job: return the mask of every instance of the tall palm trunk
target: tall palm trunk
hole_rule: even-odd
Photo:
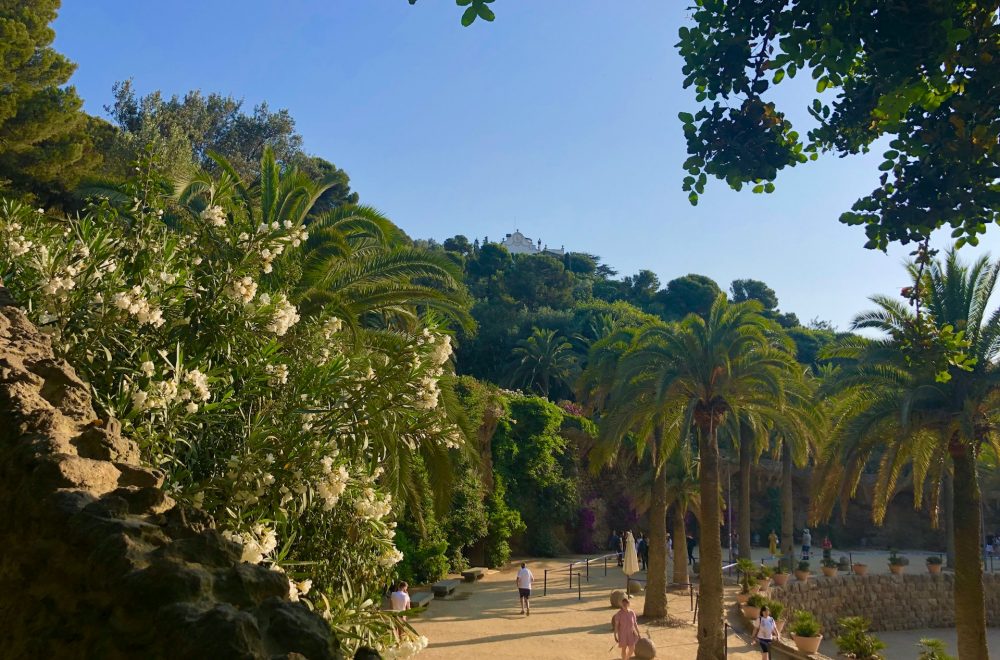
[[[974,450],[969,446],[953,439],[950,448],[954,466],[954,540],[956,560],[954,592],[958,655],[961,660],[969,659],[988,660],[981,548],[980,495]]]
[[[697,636],[698,642],[697,660],[725,660],[725,639],[722,622],[723,604],[722,552],[720,534],[720,456],[718,443],[716,411],[710,407],[701,414],[705,419],[699,426],[700,475],[699,482],[701,503],[700,532],[701,552],[699,590],[700,594]]]
[[[663,619],[667,614],[666,581],[666,563],[667,559],[666,536],[667,488],[667,470],[661,466],[653,481],[652,498],[649,514],[650,518],[650,528],[648,541],[649,555],[646,590],[643,612],[643,617]]]
[[[795,553],[793,536],[794,528],[792,464],[791,449],[784,442],[782,453],[781,511],[781,550],[782,556],[781,563],[791,570],[794,566],[794,557]]]
[[[673,531],[673,573],[672,582],[676,584],[685,584],[689,582],[688,565],[689,560],[687,550],[685,517],[686,513],[683,506],[679,504],[675,505]]]
[[[945,525],[946,549],[946,567],[951,568],[955,567],[954,505],[953,479],[949,471],[945,470],[943,490]]]
[[[751,467],[753,434],[752,429],[741,423],[740,428],[740,441],[739,453],[740,471],[738,519],[739,539],[739,557],[751,559],[751,518],[750,514],[751,496],[751,486],[750,473]]]

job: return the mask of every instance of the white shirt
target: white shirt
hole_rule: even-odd
[[[758,627],[758,631],[757,638],[765,640],[772,640],[776,627],[774,619],[770,616],[769,616],[759,618]]]
[[[518,588],[526,589],[530,589],[533,581],[533,576],[529,569],[525,568],[521,568],[518,572],[516,578]]]
[[[408,593],[400,591],[395,591],[390,594],[391,609],[395,611],[401,611],[409,609],[411,604],[410,597]]]
[[[802,541],[803,545],[806,545],[811,546],[811,534],[808,532],[804,532]]]

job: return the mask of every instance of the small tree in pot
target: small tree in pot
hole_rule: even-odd
[[[815,616],[810,612],[803,610],[798,610],[793,614],[791,625],[791,635],[799,651],[806,653],[816,653],[822,640],[819,623]]]
[[[927,568],[930,574],[937,574],[941,573],[943,561],[941,556],[936,555],[927,557],[926,562]]]
[[[777,630],[780,634],[783,629],[786,622],[784,615],[784,604],[776,600],[767,600],[767,606],[773,619],[775,620]]]
[[[797,568],[795,572],[796,579],[800,581],[807,581],[811,573],[810,572],[810,561],[803,560],[798,563]]]
[[[759,618],[761,607],[768,603],[768,599],[761,594],[753,594],[748,600],[746,604],[743,608],[743,612],[746,617],[751,620]]]
[[[740,590],[737,599],[740,604],[744,605],[750,597],[752,590],[757,586],[757,580],[754,575],[755,571],[755,566],[751,559],[739,559],[737,562],[737,569],[739,573],[739,578]]]
[[[894,575],[902,574],[909,562],[906,557],[898,555],[896,550],[890,550],[890,556],[888,560],[890,570]]]
[[[838,564],[835,560],[831,559],[822,559],[822,571],[825,577],[833,577],[837,575],[838,569]]]
[[[785,585],[789,578],[789,573],[783,564],[779,564],[776,568],[772,578],[775,584],[780,587]]]

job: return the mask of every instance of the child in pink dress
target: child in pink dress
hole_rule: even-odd
[[[635,612],[630,609],[629,598],[623,598],[621,602],[620,609],[613,618],[615,637],[622,652],[622,660],[628,660],[634,655],[635,647],[640,638],[637,622],[637,618]]]

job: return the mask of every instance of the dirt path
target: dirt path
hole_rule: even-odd
[[[519,564],[513,563],[501,571],[492,571],[482,580],[474,584],[462,583],[451,598],[434,600],[426,613],[412,622],[417,631],[430,639],[430,646],[420,657],[429,659],[481,658],[485,660],[524,659],[568,660],[620,658],[620,651],[613,644],[610,622],[613,613],[608,598],[612,589],[624,587],[625,577],[617,567],[609,565],[607,578],[603,573],[603,566],[592,566],[589,581],[584,580],[579,601],[576,579],[571,592],[566,571],[554,575],[550,571],[548,595],[542,596],[544,569],[566,568],[567,559],[527,562],[536,579],[530,616],[520,616],[514,577]],[[669,624],[647,625],[640,620],[640,632],[654,641],[659,657],[680,660],[696,657],[696,638],[688,592],[669,596],[668,605],[671,619]],[[730,658],[754,660],[760,657],[734,635],[730,637]],[[642,595],[633,599],[633,609],[641,613],[643,605]]]

